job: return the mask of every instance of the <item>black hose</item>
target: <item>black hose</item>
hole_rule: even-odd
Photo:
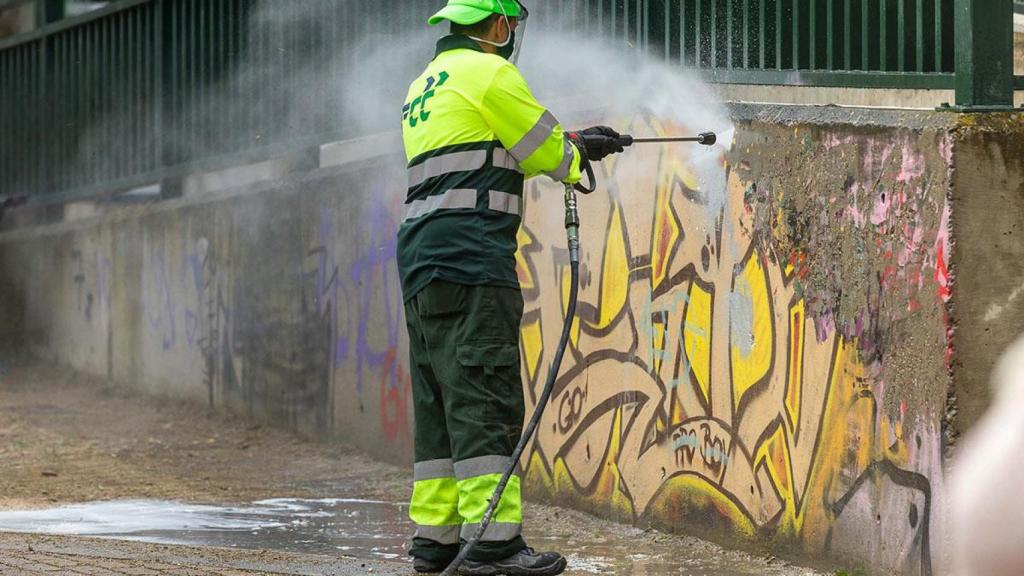
[[[554,388],[561,364],[569,339],[577,305],[579,272],[579,244],[578,233],[579,221],[577,212],[575,195],[571,186],[566,186],[566,224],[570,257],[571,281],[569,300],[560,340],[550,367],[546,382],[534,412],[517,445],[513,452],[510,465],[501,478],[491,498],[487,509],[478,529],[462,548],[456,557],[443,572],[441,576],[453,576],[466,558],[478,544],[490,522],[508,482],[520,460],[521,456],[539,424]]]

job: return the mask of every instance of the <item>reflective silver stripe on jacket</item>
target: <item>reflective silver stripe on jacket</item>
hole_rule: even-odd
[[[493,155],[493,159],[492,163],[494,167],[512,170],[522,173],[517,160],[504,148],[495,148]]]
[[[481,541],[505,541],[513,539],[521,534],[521,524],[515,523],[507,523],[491,522],[485,531]],[[475,534],[481,524],[478,523],[468,523],[461,526],[461,538],[468,540]]]
[[[545,111],[537,122],[522,138],[517,144],[510,149],[512,156],[519,160],[520,163],[524,161],[546,142],[558,124],[557,120],[549,111]]]
[[[417,525],[415,537],[420,538],[424,538],[435,541],[441,544],[455,544],[459,542],[461,525],[443,526],[433,526]]]
[[[442,478],[455,478],[454,468],[452,459],[447,459],[440,459],[418,462],[414,463],[414,481],[421,481]]]
[[[507,456],[493,455],[472,458],[454,463],[455,475],[459,481],[479,476],[491,474],[502,474],[509,466],[511,462],[511,458]]]
[[[442,194],[415,201],[406,205],[406,212],[403,222],[411,219],[418,218],[441,209],[475,209],[477,204],[477,191],[470,189],[451,189]]]
[[[488,208],[491,210],[519,216],[522,214],[522,198],[515,195],[499,191],[489,191],[489,201]]]
[[[574,147],[567,136],[564,145],[563,158],[561,164],[554,170],[546,174],[556,181],[561,182],[567,179],[570,174],[572,162],[575,156]]]
[[[455,172],[461,172],[478,170],[485,165],[487,158],[487,150],[475,150],[471,151],[457,152],[430,158],[420,164],[408,168],[408,182],[409,188],[414,188],[420,185],[428,179]]]
[[[406,212],[403,222],[430,214],[438,210],[447,209],[475,209],[477,205],[477,191],[468,189],[453,189],[442,194],[415,201],[406,206]],[[494,211],[517,216],[522,216],[523,201],[521,197],[504,192],[492,190],[488,192],[488,209]]]

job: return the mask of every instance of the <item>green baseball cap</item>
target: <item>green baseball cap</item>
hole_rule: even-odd
[[[521,18],[521,6],[517,0],[448,0],[447,5],[427,20],[430,25],[435,25],[446,19],[460,25],[470,25],[475,24],[494,14],[505,14],[510,18]]]

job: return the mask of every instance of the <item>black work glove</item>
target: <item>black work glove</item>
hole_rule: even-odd
[[[620,153],[624,151],[624,147],[619,141],[621,135],[610,127],[604,126],[595,126],[581,131],[568,133],[569,137],[584,154],[589,161],[600,161],[614,153]]]

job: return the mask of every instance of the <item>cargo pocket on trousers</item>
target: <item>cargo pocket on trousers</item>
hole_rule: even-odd
[[[473,394],[478,396],[477,400],[480,404],[481,412],[488,421],[506,423],[508,427],[508,435],[517,439],[521,432],[524,408],[523,391],[519,371],[519,346],[513,342],[500,342],[478,341],[457,345],[456,358],[460,365],[464,368]]]

